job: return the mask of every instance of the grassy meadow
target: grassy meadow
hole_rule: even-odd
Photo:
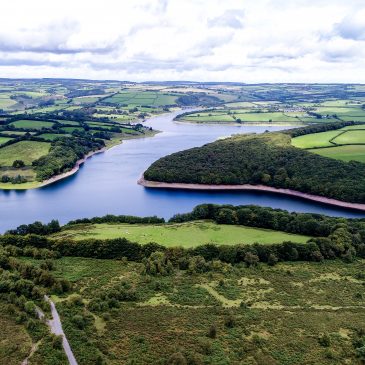
[[[181,246],[184,247],[195,247],[200,245],[209,243],[224,244],[252,244],[256,242],[267,244],[279,243],[285,241],[291,241],[300,243],[304,243],[311,237],[264,229],[240,226],[218,224],[208,221],[195,221],[186,223],[176,224],[145,225],[131,224],[91,224],[75,225],[65,229],[61,232],[55,235],[56,238],[71,238],[77,240],[81,240],[87,238],[108,239],[124,237],[129,240],[145,244],[153,242],[169,247]]]
[[[54,123],[45,121],[29,120],[19,120],[9,124],[16,128],[27,129],[35,129],[50,128],[54,125],[52,124]]]
[[[121,91],[121,92],[109,98],[105,99],[105,102],[113,104],[126,104],[131,106],[135,106],[148,105],[153,106],[170,105],[175,104],[176,100],[179,95],[169,94],[165,94],[157,92],[145,91]]]
[[[338,159],[344,161],[352,161],[352,160],[365,163],[365,145],[347,145],[345,146],[341,146],[330,148],[321,148],[310,150],[308,150],[312,152],[320,155],[326,157]]]
[[[325,157],[333,158],[345,161],[350,161],[352,160],[361,162],[365,162],[365,124],[348,126],[341,129],[318,133],[309,134],[293,138],[291,142],[293,146],[300,148],[308,149],[310,151]]]
[[[31,165],[32,162],[42,156],[46,155],[50,148],[50,144],[45,142],[29,141],[21,141],[0,149],[0,166],[11,166],[16,159],[24,161],[25,165]]]

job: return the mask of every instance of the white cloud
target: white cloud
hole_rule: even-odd
[[[47,0],[5,0],[0,15],[0,77],[65,77],[130,80],[192,80],[215,81],[265,82],[365,82],[364,46],[365,42],[365,2],[361,0],[290,0],[224,0],[135,0],[131,1],[109,0],[65,0],[59,3]]]

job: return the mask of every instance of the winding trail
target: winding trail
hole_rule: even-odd
[[[55,305],[53,301],[47,296],[45,296],[45,300],[50,304],[52,316],[52,319],[47,321],[47,323],[50,328],[51,332],[55,334],[55,335],[62,336],[62,344],[70,365],[77,365],[77,363],[76,358],[75,358],[70,346],[62,327],[61,321]]]
[[[311,194],[301,192],[289,189],[277,188],[261,185],[252,185],[248,184],[236,185],[223,185],[201,184],[175,183],[160,182],[147,180],[142,177],[138,180],[138,184],[150,188],[194,190],[215,190],[219,191],[228,190],[242,191],[247,190],[258,191],[262,191],[286,195],[293,196],[305,199],[330,205],[357,210],[365,212],[365,204],[347,202]]]
[[[52,333],[58,336],[62,336],[62,345],[70,365],[78,365],[75,357],[72,351],[68,341],[62,327],[61,321],[55,305],[53,301],[46,295],[44,297],[45,301],[49,303],[51,309],[52,319],[46,321],[46,323],[50,329],[51,333]],[[32,346],[31,354],[23,361],[22,365],[28,365],[28,360],[33,354],[37,348],[37,343]],[[41,320],[45,318],[45,314],[41,309],[37,307],[36,310],[38,316]]]

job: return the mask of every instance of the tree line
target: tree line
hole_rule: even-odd
[[[278,229],[288,232],[313,236],[307,243],[284,242],[280,244],[263,244],[245,245],[243,240],[242,244],[229,246],[209,244],[187,249],[179,247],[173,248],[167,248],[153,242],[143,245],[136,242],[132,242],[125,238],[109,239],[86,239],[78,241],[68,238],[54,239],[45,235],[29,234],[23,235],[10,232],[0,237],[0,245],[5,247],[10,245],[22,249],[29,247],[34,247],[38,249],[47,249],[63,256],[73,256],[108,259],[125,259],[140,262],[148,258],[156,251],[163,252],[172,263],[186,268],[191,257],[200,256],[206,261],[219,260],[228,263],[235,263],[244,262],[250,264],[261,262],[272,263],[280,261],[318,261],[339,258],[350,261],[357,257],[365,257],[365,219],[351,219],[328,217],[319,214],[301,213],[291,213],[278,209],[265,208],[254,206],[239,206],[204,204],[196,207],[191,213],[178,215],[171,218],[170,222],[181,222],[199,219],[212,219],[221,224],[241,224],[263,228]],[[92,222],[118,222],[114,215],[107,218],[91,218]],[[89,223],[85,220],[78,220],[77,223]],[[141,218],[146,224],[150,218]],[[58,228],[53,222],[52,226]],[[159,221],[154,216],[153,220]]]

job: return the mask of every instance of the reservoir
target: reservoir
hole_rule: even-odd
[[[172,121],[179,112],[175,112],[148,119],[145,124],[162,132],[153,137],[127,140],[103,153],[92,156],[80,169],[76,174],[65,179],[39,189],[19,191],[8,191],[0,190],[0,232],[38,220],[48,222],[53,219],[57,219],[63,224],[73,219],[114,214],[122,214],[142,216],[156,215],[160,217],[168,218],[177,213],[189,212],[195,206],[202,203],[211,203],[240,205],[253,204],[301,212],[312,212],[335,216],[352,217],[365,217],[365,213],[344,209],[278,194],[261,192],[197,191],[154,189],[145,188],[137,184],[137,180],[152,162],[168,154],[208,143],[222,137],[226,137],[236,133],[262,133],[266,130],[273,131],[289,128],[293,126],[222,125],[211,125],[183,123]]]

